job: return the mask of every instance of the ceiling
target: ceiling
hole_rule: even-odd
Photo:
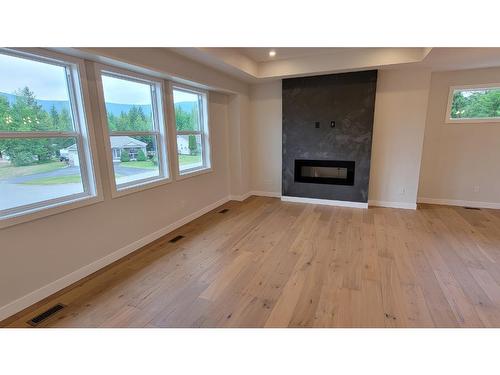
[[[281,48],[261,47],[263,48],[171,48],[174,52],[224,72],[247,82],[254,83],[262,81],[292,77],[374,69],[397,69],[416,68],[429,69],[434,71],[443,70],[457,70],[500,66],[500,48],[393,48],[389,47],[371,48],[317,48],[313,47]],[[269,56],[269,50],[274,50],[277,55],[273,57]]]
[[[292,48],[288,47],[284,48],[263,48],[259,47],[257,48],[234,48],[257,63],[269,61],[273,61],[294,58],[311,56],[315,56],[323,54],[328,54],[334,51],[339,51],[346,48],[325,48],[303,47]],[[273,49],[276,53],[276,57],[270,57],[268,53]]]

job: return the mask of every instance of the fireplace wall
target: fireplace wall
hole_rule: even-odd
[[[282,81],[282,127],[283,137],[282,154],[282,195],[286,196],[338,200],[357,202],[367,202],[370,170],[370,165],[377,71],[368,71],[286,79]],[[322,160],[354,162],[355,166],[354,181],[353,185],[330,184],[298,181],[295,177],[296,160]]]

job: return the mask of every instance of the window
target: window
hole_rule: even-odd
[[[467,122],[471,123],[484,122],[500,122],[500,84],[492,84],[494,85],[474,86],[451,87],[450,90],[446,122]]]
[[[107,124],[109,153],[108,158],[110,169],[114,177],[114,187],[113,192],[115,196],[168,181],[167,150],[162,101],[162,81],[155,81],[143,76],[106,68],[100,68],[100,74],[102,85],[102,98],[101,103]]]
[[[173,101],[175,117],[178,164],[179,175],[186,175],[198,171],[205,170],[210,168],[210,155],[208,126],[207,105],[207,94],[203,92],[183,87],[174,86],[173,91]]]
[[[83,102],[81,85],[79,77],[80,60],[62,60],[30,53],[5,49],[0,49],[0,219],[6,219],[97,196]]]

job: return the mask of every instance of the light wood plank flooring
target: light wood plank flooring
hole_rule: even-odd
[[[281,202],[274,198],[252,197],[243,202],[229,202],[222,207],[186,225],[66,292],[49,300],[45,304],[9,323],[10,327],[27,327],[26,321],[57,302],[68,306],[38,326],[45,327],[500,327],[500,210],[470,210],[459,207],[421,205],[418,211],[382,208],[356,209]],[[186,237],[174,244],[167,241],[180,234]],[[229,208],[227,213],[218,213],[223,208]]]

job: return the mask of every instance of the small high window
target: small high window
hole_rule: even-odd
[[[180,176],[188,175],[194,172],[205,170],[209,170],[211,162],[210,157],[209,128],[208,124],[207,95],[205,92],[186,87],[174,86],[173,91],[173,100],[176,128],[176,132],[178,172]]]
[[[500,84],[493,84],[495,85],[451,87],[446,119],[447,122],[467,122],[471,123],[480,122],[500,122]]]

